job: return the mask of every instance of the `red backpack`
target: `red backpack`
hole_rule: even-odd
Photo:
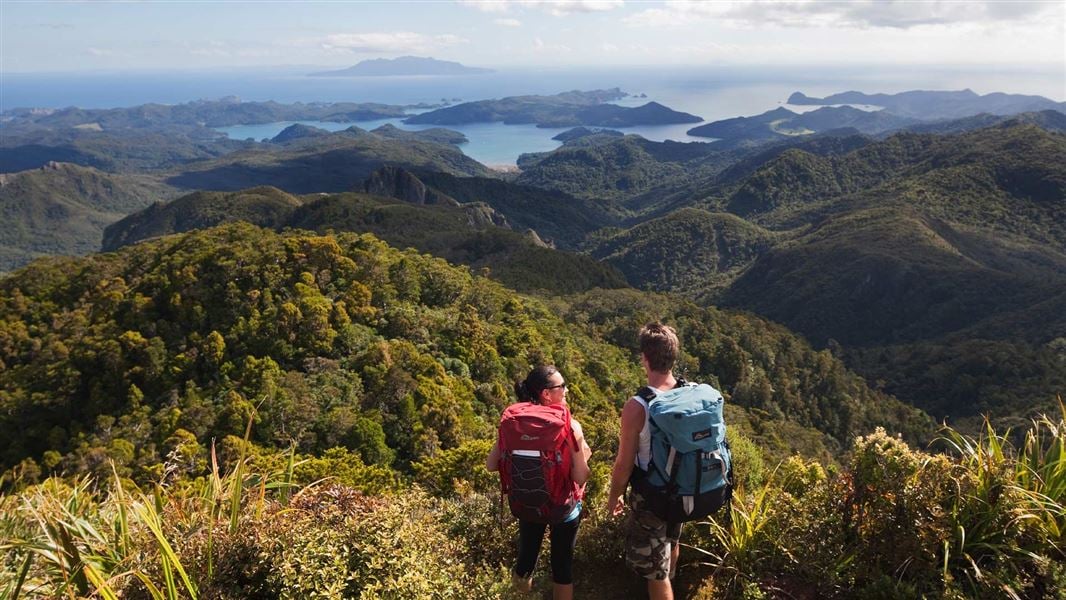
[[[582,488],[575,483],[571,476],[572,453],[576,447],[569,409],[563,404],[545,405],[524,402],[510,405],[502,415],[499,427],[500,460],[499,464],[502,492],[507,495],[512,514],[518,519],[529,522],[556,524],[562,522],[571,514],[582,495]]]

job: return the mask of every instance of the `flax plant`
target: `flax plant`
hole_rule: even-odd
[[[24,555],[23,563],[13,585],[3,593],[17,599],[24,591],[28,594],[75,598],[87,596],[94,593],[106,598],[117,597],[110,581],[118,575],[125,557],[113,538],[100,526],[110,521],[114,506],[108,503],[100,504],[93,498],[90,478],[81,478],[68,487],[54,480],[24,495],[20,506],[15,510],[26,526],[21,533],[26,537],[16,537],[0,546],[0,550]]]
[[[1059,397],[1060,418],[1056,421],[1045,415],[1033,421],[1033,425],[1027,433],[1016,467],[1014,477],[1015,485],[1023,492],[1031,508],[1032,524],[1042,539],[1056,551],[1059,559],[1066,559],[1066,406]]]
[[[975,590],[992,586],[1012,598],[1021,598],[1021,593],[1011,581],[1020,578],[1019,565],[1050,553],[1060,560],[1064,558],[1063,531],[1066,524],[1066,452],[1066,411],[1060,400],[1061,420],[1055,421],[1045,415],[1034,420],[1019,450],[1010,443],[1010,430],[999,435],[987,419],[982,434],[975,440],[946,427],[942,438],[958,457],[962,471],[956,479],[957,491],[949,506],[952,538],[943,544],[943,574],[946,583],[952,582],[954,574],[961,574],[970,588]]]
[[[772,499],[777,490],[773,487],[777,468],[770,476],[753,494],[749,495],[740,487],[734,490],[731,503],[726,510],[724,520],[715,519],[698,523],[708,528],[715,546],[714,550],[687,545],[708,559],[697,564],[712,567],[715,577],[724,575],[727,585],[734,585],[749,574],[759,571],[759,566],[774,557],[780,549],[772,538],[769,529],[774,517]]]
[[[0,496],[0,533],[5,534],[0,545],[0,576],[0,600],[15,600],[19,598],[68,598],[99,597],[107,600],[121,597],[119,591],[134,577],[154,600],[198,599],[200,581],[211,581],[214,576],[214,539],[218,528],[231,535],[237,530],[242,514],[263,515],[269,493],[277,490],[282,502],[287,502],[293,488],[293,468],[299,464],[292,449],[285,467],[281,472],[247,476],[249,460],[243,447],[232,471],[222,474],[212,445],[212,471],[197,489],[157,482],[148,494],[121,479],[115,470],[108,496],[101,501],[90,477],[75,480],[70,486],[55,478],[18,496]],[[198,533],[206,534],[206,572],[195,572],[182,559],[176,543]],[[251,503],[243,492],[248,483],[259,489]]]

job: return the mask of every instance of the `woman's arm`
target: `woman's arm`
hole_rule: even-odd
[[[581,426],[577,421],[572,419],[572,428],[577,446],[573,451],[572,459],[571,476],[574,481],[580,485],[584,485],[590,474],[590,468],[588,462],[591,456],[591,450],[586,441]]]
[[[500,455],[498,439],[494,444],[486,460],[486,467],[488,471],[493,472],[498,471],[498,466]]]

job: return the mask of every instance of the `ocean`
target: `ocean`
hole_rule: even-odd
[[[491,74],[437,77],[368,77],[338,78],[306,76],[322,67],[308,66],[265,69],[179,71],[158,73],[139,72],[57,73],[5,73],[0,82],[0,111],[18,107],[61,107],[108,108],[154,103],[170,104],[235,95],[245,101],[310,102],[376,102],[402,105],[451,103],[526,94],[552,94],[575,89],[585,90],[618,87],[634,96],[619,102],[630,106],[654,100],[674,109],[698,115],[707,121],[758,114],[783,105],[790,94],[798,90],[815,97],[850,90],[891,93],[915,89],[955,90],[969,88],[982,94],[996,91],[1043,95],[1059,101],[1066,97],[1066,85],[1062,73],[1013,70],[978,70],[850,67],[842,68],[637,67],[625,69],[501,69]],[[463,132],[470,141],[462,146],[463,152],[481,162],[496,166],[513,165],[520,153],[552,150],[560,144],[550,138],[564,129],[539,129],[531,125],[506,125],[492,123],[448,127]],[[684,133],[697,124],[623,128],[655,141],[707,142],[705,138],[693,138]],[[223,128],[232,138],[271,138],[291,122]],[[423,129],[391,119],[368,122],[310,124],[334,131],[354,124],[368,130],[388,122],[404,129]],[[798,112],[811,107],[787,107]]]

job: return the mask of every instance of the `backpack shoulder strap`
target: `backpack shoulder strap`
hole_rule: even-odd
[[[646,402],[650,402],[657,396],[657,392],[649,386],[645,386],[636,391],[635,395],[641,398]]]
[[[568,406],[564,406],[564,427],[566,432],[567,444],[571,450],[578,449],[575,431],[573,427],[573,418]]]
[[[635,395],[641,397],[647,404],[657,397],[658,393],[655,389],[649,386],[643,386],[637,391]],[[675,389],[690,385],[690,383],[681,377],[677,377],[674,389]]]

